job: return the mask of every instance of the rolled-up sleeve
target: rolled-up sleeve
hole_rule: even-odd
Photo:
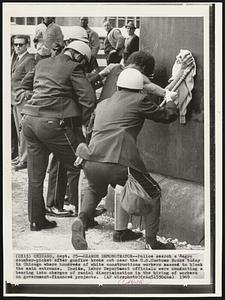
[[[138,106],[140,114],[147,119],[149,119],[155,121],[155,122],[168,123],[174,122],[177,119],[178,115],[178,111],[177,106],[173,103],[175,102],[171,101],[167,102],[165,106],[161,107],[154,103],[149,96],[146,96],[145,98],[140,101]]]
[[[82,117],[82,123],[83,125],[87,125],[87,123],[95,107],[96,99],[95,93],[92,87],[90,82],[89,82],[80,66],[77,66],[73,71],[73,72],[70,78],[73,86],[74,91],[77,97],[76,101],[79,103],[81,111]]]

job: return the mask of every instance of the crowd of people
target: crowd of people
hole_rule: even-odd
[[[156,238],[159,225],[161,188],[149,174],[139,154],[136,141],[145,119],[167,124],[176,120],[178,116],[177,107],[173,100],[177,99],[177,93],[170,91],[170,84],[165,89],[151,82],[154,75],[155,59],[148,51],[139,51],[139,38],[135,34],[135,26],[132,21],[127,24],[128,37],[124,38],[118,28],[114,28],[107,20],[103,25],[107,33],[104,43],[104,48],[107,66],[101,71],[96,58],[100,47],[99,35],[88,26],[88,17],[80,17],[80,24],[68,36],[64,36],[59,25],[55,24],[54,17],[45,17],[36,29],[34,39],[37,51],[35,56],[28,53],[28,38],[22,35],[15,36],[13,40],[14,54],[12,58],[11,78],[12,100],[12,162],[15,172],[27,168],[28,172],[28,213],[31,231],[36,231],[57,227],[57,222],[46,219],[46,215],[57,217],[76,217],[72,226],[72,243],[75,249],[86,250],[88,246],[85,236],[85,231],[98,224],[94,218],[104,212],[106,208],[97,206],[107,194],[108,186],[124,185],[128,175],[128,168],[133,176],[153,199],[152,211],[144,216],[146,247],[150,249],[174,249],[173,243],[161,243]],[[112,239],[117,242],[135,240],[141,237],[142,233],[128,229],[129,214],[118,204],[115,214],[115,228]],[[81,203],[78,202],[80,169],[83,169],[88,186]],[[43,185],[47,170],[49,174],[47,199],[43,198]],[[164,98],[165,105],[159,106],[153,101],[151,94]],[[186,66],[192,63],[191,57],[186,57],[181,66],[179,77]],[[102,88],[100,96],[96,98],[96,90]]]

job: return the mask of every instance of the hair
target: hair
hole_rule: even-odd
[[[29,43],[29,36],[25,35],[17,35],[13,37],[13,41],[16,39],[24,39],[26,45],[27,44]]]
[[[137,51],[132,53],[127,60],[125,64],[126,64],[127,67],[130,64],[134,64],[138,66],[143,70],[143,74],[147,76],[150,76],[154,71],[155,64],[155,60],[154,58],[149,52],[141,50],[142,51]]]
[[[108,23],[112,26],[112,25],[111,21],[110,21],[106,19],[106,20],[103,21],[103,24]]]

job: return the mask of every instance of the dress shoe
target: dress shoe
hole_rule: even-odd
[[[69,198],[68,196],[65,196],[64,201],[64,205],[67,205],[65,206],[70,205]]]
[[[43,222],[34,222],[30,224],[30,230],[33,231],[39,231],[43,229],[49,229],[53,228],[57,226],[57,223],[54,221],[50,221],[46,219],[45,218]]]
[[[80,218],[76,218],[73,224],[72,225],[72,237],[71,241],[73,246],[76,250],[87,250],[88,246],[86,241],[85,239],[85,235],[84,226],[82,221]]]
[[[15,171],[19,171],[20,170],[28,168],[27,167],[27,162],[19,162],[19,163],[15,165]]]
[[[67,205],[66,204],[64,208],[66,211],[70,211],[74,214],[72,215],[76,217],[78,216],[78,213],[75,205],[71,204]]]
[[[46,207],[46,215],[48,215],[56,217],[70,217],[74,216],[73,211],[64,209],[59,209],[53,206],[51,207]]]
[[[170,242],[164,243],[163,243],[159,241],[155,240],[154,242],[146,243],[145,248],[147,250],[174,250],[176,249],[174,244]]]
[[[135,232],[129,229],[124,229],[126,230],[114,231],[113,236],[113,241],[116,242],[123,242],[135,240],[136,240],[143,236],[142,232]]]
[[[13,165],[17,165],[20,161],[20,159],[21,158],[17,157],[11,161],[12,166]]]

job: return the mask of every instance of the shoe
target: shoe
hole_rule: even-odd
[[[70,204],[65,206],[67,207],[63,210],[70,211],[74,214],[72,215],[76,217],[78,216],[78,211],[77,213],[76,206],[74,205]]]
[[[101,215],[107,211],[103,206],[103,208],[101,207],[98,208],[98,206],[95,211],[94,217],[97,217]]]
[[[39,231],[43,229],[49,229],[53,228],[57,226],[57,223],[54,221],[50,221],[46,219],[44,221],[40,223],[38,222],[34,222],[30,224],[30,230],[33,231]]]
[[[68,206],[69,204],[70,206],[69,198],[67,195],[64,199],[64,205]]]
[[[156,240],[154,243],[146,243],[145,248],[147,250],[172,250],[176,249],[174,244],[170,242],[164,243],[160,242]]]
[[[100,224],[94,219],[92,219],[88,221],[87,224],[87,229],[90,228],[92,228],[97,226]]]
[[[17,157],[11,161],[12,166],[13,165],[17,165],[20,161],[19,157]]]
[[[69,210],[61,209],[59,209],[53,206],[54,207],[46,207],[46,214],[50,216],[59,217],[70,217],[74,216],[73,211]]]
[[[15,165],[15,171],[19,171],[20,170],[28,168],[27,167],[27,162],[19,162],[19,163]]]
[[[82,221],[80,218],[76,218],[73,224],[72,225],[72,236],[71,240],[73,247],[77,250],[87,250],[88,246],[86,241],[85,239],[85,235],[84,226]]]
[[[118,231],[114,231],[113,236],[113,241],[116,242],[122,242],[136,240],[143,236],[142,232],[135,232],[129,229],[125,229],[125,230]]]

